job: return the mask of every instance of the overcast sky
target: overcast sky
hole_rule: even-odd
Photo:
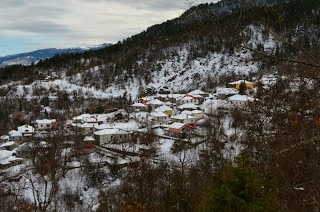
[[[97,45],[103,43],[114,43],[144,30],[148,27],[179,16],[191,5],[208,2],[217,2],[218,0],[210,1],[206,0],[105,0],[0,0],[1,5],[0,10],[0,56],[30,51],[38,49],[54,47],[60,48]]]

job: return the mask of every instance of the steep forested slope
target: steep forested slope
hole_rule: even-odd
[[[185,139],[172,140],[162,129],[139,129],[137,140],[130,138],[127,144],[110,143],[111,147],[117,147],[116,156],[103,147],[98,152],[81,157],[77,152],[70,151],[72,158],[65,157],[69,141],[79,142],[85,136],[68,134],[63,128],[60,133],[48,138],[48,146],[42,146],[32,161],[33,168],[22,169],[23,177],[17,178],[15,170],[11,169],[12,177],[7,187],[1,186],[3,191],[14,191],[14,197],[0,191],[3,206],[17,204],[16,210],[31,211],[19,208],[28,207],[41,211],[51,210],[70,211],[318,211],[320,199],[319,144],[320,128],[319,38],[320,4],[318,0],[258,1],[224,0],[217,4],[205,4],[192,8],[178,18],[150,28],[110,47],[81,54],[58,55],[32,66],[13,66],[0,70],[1,84],[0,94],[10,98],[0,98],[0,128],[4,133],[37,118],[44,105],[54,112],[49,116],[62,123],[80,113],[102,113],[108,109],[123,108],[129,111],[130,102],[125,99],[142,94],[146,89],[150,92],[166,87],[173,91],[201,88],[211,92],[219,84],[223,85],[233,79],[253,77],[257,88],[246,92],[253,97],[251,102],[242,107],[218,108],[218,100],[209,99],[204,102],[217,106],[208,110],[196,130],[187,134]],[[133,119],[138,120],[146,127],[146,113],[131,113]],[[140,149],[141,154],[130,154],[130,158],[126,157],[124,150]],[[263,84],[261,78],[268,79],[265,74],[273,73],[271,83]],[[48,117],[48,113],[44,110],[40,117]],[[54,190],[47,196],[39,194]],[[129,121],[124,114],[121,121]],[[197,137],[196,143],[192,139],[193,135]],[[48,76],[53,76],[48,80],[42,80]],[[145,150],[152,150],[149,155]],[[122,166],[124,161],[128,166]]]
[[[70,82],[83,87],[92,87],[111,96],[117,96],[127,94],[134,97],[148,86],[156,88],[165,87],[175,90],[207,86],[209,82],[224,83],[222,77],[240,75],[270,70],[270,66],[275,71],[275,61],[261,56],[266,54],[277,57],[295,57],[300,51],[298,47],[309,49],[319,47],[319,2],[314,0],[268,1],[249,1],[227,0],[214,4],[203,4],[192,8],[184,13],[181,17],[153,26],[138,34],[119,42],[113,46],[95,51],[91,51],[81,54],[70,54],[58,55],[53,58],[41,61],[37,65],[28,67],[20,66],[14,66],[4,69],[0,69],[0,84],[15,80],[23,80],[28,84],[47,75],[53,75],[60,78],[65,78]]]

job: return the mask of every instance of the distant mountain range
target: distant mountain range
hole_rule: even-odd
[[[53,57],[53,56],[58,54],[75,53],[82,53],[86,51],[93,50],[97,50],[111,45],[113,45],[109,43],[105,43],[103,44],[97,45],[89,47],[82,47],[68,48],[62,49],[52,48],[37,50],[35,51],[18,54],[11,55],[0,57],[0,67],[2,67],[12,65],[19,65],[17,64],[25,65],[29,65],[33,63],[37,63],[40,60],[44,60],[44,59]]]

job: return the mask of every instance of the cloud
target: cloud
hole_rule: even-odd
[[[7,30],[16,31],[20,31],[28,33],[40,34],[54,34],[67,33],[72,31],[67,27],[67,26],[55,23],[55,22],[48,20],[35,20],[31,22],[29,21],[22,21],[13,25],[10,25],[6,27]]]
[[[92,45],[107,42],[117,43],[117,41],[138,33],[144,30],[148,27],[179,16],[189,6],[188,1],[180,0],[173,1],[169,0],[67,0],[69,1],[61,0],[1,0],[0,15],[0,44],[3,39],[25,37],[30,43],[24,41],[24,45],[33,46],[32,50],[41,48],[52,47],[67,47],[83,45]],[[203,0],[193,0],[194,3],[201,3],[206,2]]]
[[[133,8],[141,9],[160,10],[170,10],[180,8],[184,7],[185,1],[181,0],[174,1],[162,0],[154,0],[150,1],[146,0],[134,0],[136,1],[128,0],[103,0],[93,0],[93,2],[105,3],[116,2],[117,2],[123,5],[127,5]]]

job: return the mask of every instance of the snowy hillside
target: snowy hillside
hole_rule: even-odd
[[[320,204],[319,140],[320,134],[320,85],[319,80],[320,62],[320,4],[318,0],[260,0],[254,1],[224,0],[217,4],[205,4],[192,8],[179,18],[155,26],[106,48],[75,54],[58,55],[31,66],[9,66],[0,68],[0,211],[98,211],[306,211],[317,211]],[[26,63],[34,58],[30,55],[25,58],[20,57],[5,62],[9,64],[19,61]]]
[[[209,53],[204,57],[200,57],[192,60],[188,60],[190,52],[189,47],[177,47],[164,50],[168,56],[173,52],[177,53],[176,56],[166,58],[166,59],[157,61],[158,70],[150,73],[151,83],[146,83],[145,79],[136,76],[123,83],[122,80],[127,71],[123,70],[123,74],[120,76],[111,84],[104,89],[99,89],[83,83],[84,75],[99,76],[101,71],[103,70],[103,66],[97,66],[86,71],[69,77],[63,76],[63,80],[59,79],[47,81],[38,80],[29,85],[19,85],[11,89],[7,96],[15,96],[31,98],[43,97],[49,95],[50,98],[56,98],[58,91],[65,91],[71,95],[81,95],[85,97],[104,98],[117,97],[125,95],[135,100],[141,90],[148,88],[159,90],[161,88],[167,88],[173,92],[177,92],[181,90],[188,90],[200,88],[206,88],[209,79],[217,80],[223,76],[242,76],[257,72],[260,64],[252,61],[252,54],[247,50],[242,48],[236,49],[234,53],[230,54],[221,52]],[[250,39],[245,45],[256,49],[258,44],[263,44],[265,51],[273,51],[277,43],[272,36],[266,37],[262,35],[263,26],[248,26],[244,33],[250,33]],[[145,64],[141,61],[137,61],[138,67]],[[2,86],[3,89],[8,86]]]

